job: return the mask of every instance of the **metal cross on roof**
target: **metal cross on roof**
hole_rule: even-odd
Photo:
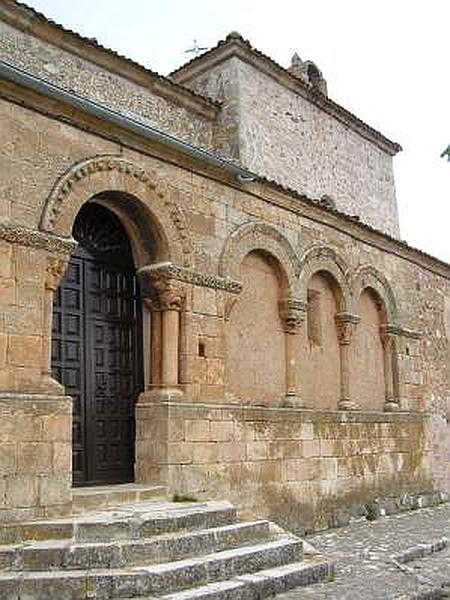
[[[442,158],[446,157],[448,162],[450,162],[450,145],[445,149],[440,156]]]
[[[198,42],[195,38],[193,41],[193,47],[189,49],[185,50],[185,53],[192,53],[196,57],[202,52],[207,50],[209,48],[205,47],[199,47]]]

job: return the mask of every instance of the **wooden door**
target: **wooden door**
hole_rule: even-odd
[[[141,314],[137,281],[128,239],[118,219],[109,211],[101,206],[89,203],[80,211],[74,226],[73,234],[79,245],[71,258],[65,275],[55,296],[54,305],[52,352],[52,367],[56,377],[64,386],[73,400],[73,485],[90,485],[133,481],[135,431],[134,406],[142,387]]]

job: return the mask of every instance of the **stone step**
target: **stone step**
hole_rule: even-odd
[[[10,600],[47,600],[52,597],[61,600],[79,600],[87,598],[120,598],[125,596],[138,597],[149,595],[158,596],[233,578],[239,575],[249,577],[253,573],[263,570],[260,579],[242,579],[249,586],[262,587],[265,579],[270,579],[270,574],[263,575],[265,570],[297,562],[302,553],[302,542],[293,536],[285,535],[273,541],[216,553],[173,562],[125,569],[91,570],[17,573],[0,576],[1,597]],[[284,576],[293,578],[290,570]]]
[[[126,507],[121,511],[107,511],[103,515],[99,514],[75,522],[74,541],[90,541],[94,542],[105,541],[148,538],[166,533],[184,530],[215,527],[234,523],[236,519],[236,510],[229,502],[206,502],[179,504],[168,503],[150,504],[141,504],[138,511],[135,505],[131,514],[126,511]]]
[[[164,500],[166,496],[166,486],[159,486],[130,483],[117,485],[74,488],[72,492],[72,510],[74,514],[80,514],[95,510],[126,504],[133,504],[156,499]]]
[[[10,545],[35,540],[71,540],[81,542],[105,542],[147,538],[162,534],[183,530],[216,527],[233,523],[236,519],[236,509],[228,502],[215,501],[198,503],[177,503],[150,501],[92,513],[71,518],[11,524],[0,528],[0,545]]]
[[[296,561],[302,556],[303,548],[301,540],[289,534],[268,542],[215,553],[199,557],[195,559],[188,559],[156,565],[146,568],[147,572],[151,575],[151,584],[149,592],[153,594],[162,594],[204,585],[210,582],[226,580],[241,574],[254,572],[259,570],[282,565]]]
[[[157,597],[163,600],[259,600],[295,588],[309,585],[330,579],[334,574],[334,565],[328,562],[322,557],[311,557],[304,560],[281,566],[263,570],[252,574],[242,575],[227,581],[216,582],[202,586]],[[142,600],[153,600],[154,596],[140,599]]]
[[[0,571],[48,571],[62,569],[120,568],[145,564],[166,562],[183,559],[200,553],[204,554],[233,548],[267,539],[270,534],[269,521],[261,521],[239,523],[184,533],[163,534],[154,538],[107,543],[96,543],[86,542],[74,543],[68,540],[53,540],[41,542],[29,542],[25,544],[0,547]]]

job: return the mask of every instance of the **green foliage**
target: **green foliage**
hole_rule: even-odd
[[[172,498],[173,502],[197,502],[198,500],[194,497],[188,495],[175,493]]]

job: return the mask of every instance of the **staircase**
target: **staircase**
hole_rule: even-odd
[[[18,524],[3,527],[0,531],[0,600],[18,600],[127,599],[131,598],[177,600],[199,599],[206,600],[251,600],[268,597],[291,588],[326,580],[333,574],[333,566],[309,547],[309,552],[304,551],[304,543],[298,538],[281,530],[266,520],[237,522],[235,508],[226,501],[177,503],[142,498],[140,502],[105,508],[70,518]]]

